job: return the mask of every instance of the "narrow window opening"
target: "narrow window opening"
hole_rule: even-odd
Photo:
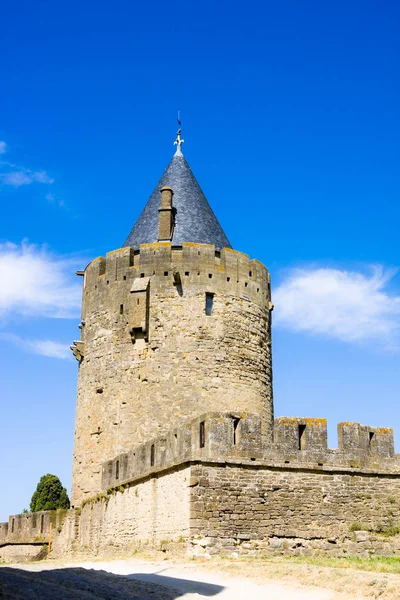
[[[210,293],[206,293],[206,297],[205,312],[206,316],[212,316],[213,306],[214,295]]]
[[[375,432],[370,431],[369,434],[369,447],[371,447],[373,441],[375,436]]]
[[[13,517],[12,522],[11,532],[14,533],[15,525],[15,520]]]
[[[107,286],[109,284],[109,280],[107,280]]]
[[[151,445],[150,460],[150,465],[153,466],[154,466],[155,460],[155,448],[154,444]]]
[[[205,446],[205,423],[203,420],[199,425],[199,440],[200,448],[206,447]]]
[[[95,290],[97,290],[97,285],[95,285]]]
[[[124,274],[123,279],[124,280],[126,280],[126,276]]]
[[[259,292],[259,288],[257,288],[257,294]]]
[[[212,274],[211,273],[207,276],[211,279],[212,278]]]
[[[301,424],[301,425],[298,426],[299,442],[298,450],[303,450],[307,449],[304,447],[306,446],[305,441],[306,443],[305,435],[306,425]]]
[[[185,273],[185,276],[189,276],[189,272],[187,270]]]
[[[44,531],[44,516],[42,513],[41,517],[40,528],[40,533],[43,533]]]
[[[145,274],[146,273],[141,273],[140,277],[143,278],[144,278]]]
[[[137,305],[139,305],[140,301],[139,297],[137,300]]]
[[[248,282],[245,282],[245,287],[248,287]]]
[[[234,418],[233,421],[233,445],[237,445],[239,442],[239,436],[240,432],[238,428],[239,427],[240,419],[241,418]]]
[[[198,272],[198,276],[200,276],[200,272]]]
[[[122,315],[124,311],[123,303],[122,305],[121,303],[120,308],[120,314]]]
[[[119,478],[119,469],[120,463],[119,465],[119,460],[116,461],[115,476],[116,480],[120,479]]]
[[[168,271],[165,271],[164,274],[164,276],[168,276]]]
[[[230,277],[227,277],[227,282],[230,282]]]
[[[249,276],[252,277],[252,271],[249,271]]]

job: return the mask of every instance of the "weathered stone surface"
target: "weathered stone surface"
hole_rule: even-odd
[[[272,391],[269,276],[265,266],[230,248],[217,253],[212,245],[187,243],[177,250],[168,242],[142,245],[139,254],[127,247],[107,254],[107,259],[96,259],[86,268],[84,281],[81,337],[85,350],[79,369],[73,468],[72,503],[76,506],[85,498],[95,495],[101,489],[101,464],[138,445],[181,425],[187,419],[215,409],[229,411],[238,416],[245,412],[256,413],[262,420],[263,445],[272,444]],[[131,292],[133,282],[150,277],[147,290]],[[212,295],[212,315],[206,316],[206,293]],[[180,273],[181,284],[175,285],[174,271]]]

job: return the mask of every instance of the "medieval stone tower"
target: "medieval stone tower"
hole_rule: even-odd
[[[273,416],[271,351],[271,318],[270,279],[266,268],[259,262],[233,249],[206,199],[181,151],[182,140],[178,131],[176,152],[122,247],[92,261],[84,272],[81,337],[72,347],[79,364],[73,467],[72,502],[76,507],[85,498],[93,496],[101,490],[101,467],[107,460],[208,411],[231,413],[233,425],[246,412],[259,415],[262,420],[262,439],[266,449],[272,442]]]

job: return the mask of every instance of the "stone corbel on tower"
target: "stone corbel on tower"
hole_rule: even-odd
[[[172,239],[174,227],[173,200],[173,191],[171,187],[165,186],[161,189],[161,205],[159,209],[159,220],[158,237],[158,241],[171,241]]]
[[[81,362],[84,356],[85,344],[83,341],[74,341],[70,348],[73,354],[78,361]]]

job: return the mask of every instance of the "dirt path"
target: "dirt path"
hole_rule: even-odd
[[[171,564],[165,561],[155,562],[133,559],[73,563],[49,563],[14,565],[0,569],[0,598],[6,600],[113,600],[161,600],[214,598],[220,600],[346,600],[354,597],[318,587],[308,587],[280,581],[268,581],[256,582],[248,578],[235,576],[212,570],[200,569],[190,564]]]

